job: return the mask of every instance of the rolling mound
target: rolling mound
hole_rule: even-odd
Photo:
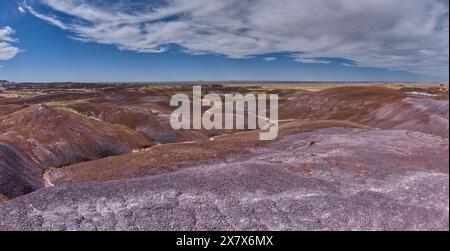
[[[28,106],[22,105],[0,105],[0,119],[3,116],[8,115],[15,112],[25,108]]]
[[[259,140],[259,131],[248,131],[239,133],[219,136],[214,138],[214,140],[204,140],[200,141],[158,145],[140,152],[90,161],[76,164],[62,168],[52,168],[44,175],[47,182],[54,185],[77,182],[88,181],[97,181],[114,180],[128,178],[137,178],[176,170],[183,167],[208,163],[215,161],[225,161],[230,158],[232,159],[242,154],[251,152],[270,143]],[[279,139],[288,135],[301,132],[312,131],[322,128],[336,127],[349,128],[368,128],[361,125],[344,121],[296,121],[280,126]]]
[[[174,86],[170,88],[164,87],[147,87],[143,86],[134,91],[128,90],[120,92],[113,92],[105,94],[98,98],[86,100],[82,102],[61,102],[66,107],[75,110],[84,115],[109,123],[123,125],[141,133],[158,143],[163,144],[170,143],[205,140],[215,136],[235,132],[234,130],[173,130],[170,125],[170,115],[176,108],[170,106],[170,99],[172,94],[183,93],[192,96],[192,86]],[[206,86],[202,90],[203,94],[212,93],[223,93],[227,91],[231,93],[238,91],[243,91],[246,89],[235,87]],[[203,106],[203,110],[208,109]]]
[[[122,125],[141,133],[150,139],[161,144],[188,141],[203,140],[208,139],[208,137],[199,132],[190,130],[173,130],[170,125],[170,116],[171,110],[166,107],[156,104],[141,102],[133,106],[127,105],[118,105],[114,103],[78,103],[66,105],[67,107],[83,114],[108,123]],[[167,105],[171,101],[167,101]]]
[[[305,119],[318,120],[329,119],[346,120],[376,128],[383,129],[404,129],[423,132],[448,138],[448,111],[449,104],[448,100],[439,100],[428,98],[415,98],[409,97],[404,91],[385,87],[367,86],[365,87],[343,87],[327,89],[322,91],[314,92],[306,92],[301,95],[288,97],[288,99],[280,103],[280,119],[287,119],[298,118]]]
[[[304,119],[335,119],[346,120],[363,115],[384,105],[399,102],[408,96],[400,91],[384,87],[365,86],[359,87],[340,87],[328,89],[316,92],[305,92],[301,95],[297,95],[291,96],[285,101],[280,104],[280,118],[285,119],[295,118]]]
[[[43,186],[42,173],[47,167],[58,167],[108,156],[129,153],[136,149],[150,147],[154,143],[140,134],[127,128],[103,123],[65,110],[61,110],[44,105],[33,105],[29,107],[3,117],[0,123],[0,193],[9,198],[13,198],[33,191]]]
[[[107,94],[107,92],[104,93],[100,92],[79,92],[63,91],[65,92],[53,93],[49,93],[39,94],[35,96],[30,97],[26,97],[6,98],[0,100],[0,105],[36,105],[47,102],[54,102],[61,101],[76,100],[90,98],[97,98],[103,95]]]
[[[62,110],[44,105],[34,105],[4,117],[0,123],[0,140],[7,142],[13,143],[37,163],[47,167],[57,167],[88,160],[114,155],[118,155],[131,152],[135,149],[145,148],[153,145],[153,142],[136,132],[125,127],[108,124],[85,117],[67,110]]]
[[[422,99],[418,98],[404,98],[401,102],[391,103],[383,106],[355,119],[358,122],[382,129],[405,130],[418,131],[443,137],[448,138],[449,136],[449,100]]]

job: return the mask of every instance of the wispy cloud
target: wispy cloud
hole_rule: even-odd
[[[358,65],[347,63],[341,63],[342,66],[349,67],[355,67]]]
[[[18,41],[12,37],[15,32],[15,30],[8,26],[5,27],[1,28],[0,29],[0,60],[6,61],[11,59],[15,57],[20,51],[21,50],[13,45],[13,44]]]
[[[358,0],[286,0],[282,1],[272,0],[201,0],[145,1],[117,0],[113,1],[61,0],[41,0],[39,4],[25,5],[27,10],[35,16],[63,29],[71,31],[74,37],[81,40],[114,45],[121,49],[142,52],[164,52],[169,44],[177,44],[185,48],[185,51],[196,54],[209,53],[221,54],[231,58],[242,58],[279,52],[290,52],[298,56],[295,61],[306,63],[330,63],[325,58],[342,58],[356,62],[356,66],[377,67],[443,76],[448,74],[449,39],[448,8],[448,0]]]
[[[69,26],[66,26],[62,21],[58,20],[58,18],[54,16],[42,14],[37,12],[31,7],[25,4],[24,7],[22,7],[25,11],[25,8],[31,14],[49,23],[62,29],[69,29]],[[20,7],[22,6],[18,6]]]

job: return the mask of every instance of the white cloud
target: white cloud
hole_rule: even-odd
[[[24,8],[21,6],[19,6],[18,9],[19,12],[24,13],[26,12]]]
[[[296,58],[295,61],[307,64],[330,64],[331,62],[332,61],[323,60],[316,58]]]
[[[77,39],[106,44],[115,44],[119,49],[141,52],[161,52],[166,50],[168,44],[174,43],[184,47],[186,51],[196,54],[209,53],[221,54],[233,58],[242,58],[279,52],[289,52],[299,56],[295,60],[306,63],[328,63],[323,58],[343,58],[356,62],[357,66],[378,67],[444,76],[448,74],[449,39],[448,8],[448,0],[359,0],[283,0],[182,0],[140,1],[122,0],[107,1],[67,0],[42,0],[41,4],[26,6],[31,14],[63,29],[70,30]],[[68,20],[67,15],[74,17]]]
[[[276,57],[264,57],[263,59],[268,62],[275,61],[276,59]]]
[[[15,32],[15,30],[8,26],[5,27],[1,28],[0,29],[0,60],[4,60],[3,61],[12,59],[13,58],[20,52],[19,48],[18,48],[12,45],[17,41],[12,36]]]
[[[332,62],[329,60],[314,57],[310,57],[303,55],[305,54],[299,53],[297,54],[293,54],[292,57],[293,57],[295,61],[302,63],[309,64],[329,64]]]

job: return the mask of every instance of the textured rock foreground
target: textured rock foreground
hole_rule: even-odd
[[[398,130],[374,130],[329,128],[310,132],[293,134],[269,145],[244,154],[229,156],[225,161],[182,168],[173,172],[159,174],[138,179],[127,179],[115,181],[77,183],[42,189],[30,194],[0,204],[0,230],[7,230],[449,230],[449,213],[448,138],[418,132]]]

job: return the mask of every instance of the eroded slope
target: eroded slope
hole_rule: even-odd
[[[417,132],[330,128],[312,132],[289,135],[278,142],[247,154],[235,156],[224,161],[188,167],[172,172],[150,176],[140,179],[125,179],[120,181],[79,183],[44,189],[0,205],[0,229],[32,230],[76,230],[80,229],[101,230],[330,230],[437,230],[448,229],[448,141],[438,137]],[[420,148],[423,155],[416,154]]]

